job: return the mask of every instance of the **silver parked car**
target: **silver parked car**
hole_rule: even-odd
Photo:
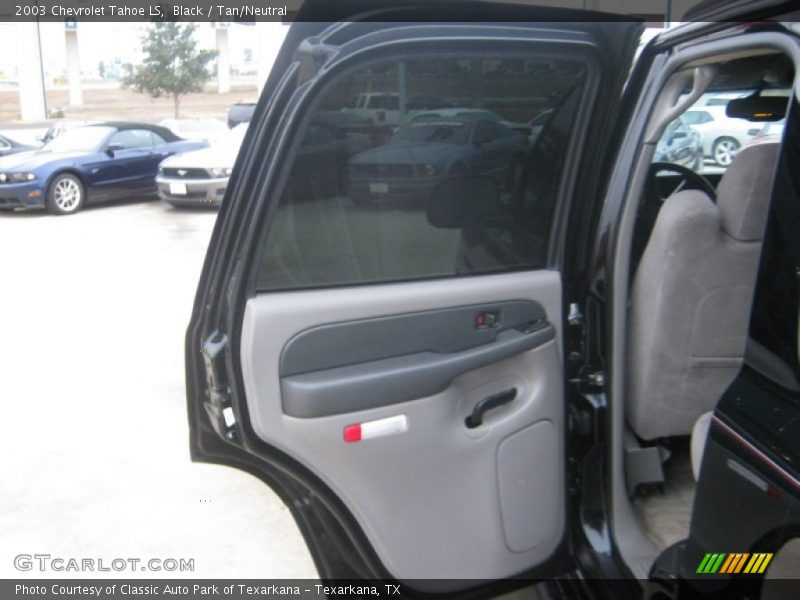
[[[160,198],[169,204],[175,206],[217,205],[222,201],[231,171],[248,126],[245,122],[235,127],[217,143],[202,149],[177,155],[167,159],[160,164],[156,181]]]

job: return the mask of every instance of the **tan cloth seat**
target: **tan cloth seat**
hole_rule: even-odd
[[[700,415],[711,410],[737,373],[743,360],[747,339],[752,299],[779,148],[777,143],[749,146],[739,153],[718,185],[716,205],[704,192],[690,190],[678,192],[664,202],[637,270],[633,283],[628,344],[628,375],[627,420],[636,435],[644,440],[689,434]]]

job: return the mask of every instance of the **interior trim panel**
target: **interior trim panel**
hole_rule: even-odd
[[[544,309],[538,302],[512,301],[488,305],[477,305],[327,325],[305,331],[288,342],[281,356],[281,396],[285,414],[301,418],[319,417],[384,406],[435,394],[445,389],[455,376],[532,349],[555,338],[555,328],[547,322]]]
[[[448,579],[454,585],[513,576],[549,558],[563,538],[565,514],[561,275],[553,269],[492,275],[304,291],[263,293],[247,300],[240,347],[248,414],[257,437],[293,457],[315,473],[347,506],[388,571],[400,581]],[[418,376],[423,358],[437,377]],[[354,426],[361,429],[361,439],[347,439]]]

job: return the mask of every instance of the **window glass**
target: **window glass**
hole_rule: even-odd
[[[374,109],[399,110],[399,98],[396,96],[381,95],[370,98],[369,103],[369,107]]]
[[[475,143],[485,143],[490,142],[498,138],[498,128],[496,124],[488,121],[480,121],[475,125],[474,140]]]
[[[137,129],[130,129],[120,131],[113,135],[109,141],[109,145],[120,145],[125,149],[133,149],[154,146],[154,137],[158,137],[160,143],[164,143],[162,139],[149,130]]]
[[[685,112],[675,121],[668,126],[658,143],[653,161],[671,163],[686,167],[703,175],[719,176],[725,172],[741,149],[751,144],[769,140],[770,136],[777,137],[774,133],[775,129],[767,123],[750,121],[745,119],[727,116],[726,109],[731,100],[751,96],[755,90],[744,89],[736,92],[706,92]],[[789,90],[777,88],[762,91],[762,95],[790,96]],[[685,136],[674,137],[675,128],[684,131],[683,126],[687,127]]]
[[[98,126],[84,126],[64,131],[45,145],[45,149],[55,152],[84,151],[93,151],[98,149],[100,145],[114,130],[110,127]]]
[[[712,119],[708,112],[702,111],[691,110],[686,112],[683,116],[685,122],[690,125],[695,125],[704,123],[708,122],[712,120]]]
[[[580,104],[586,73],[582,63],[555,59],[444,58],[432,56],[422,59],[379,63],[345,76],[324,92],[291,162],[290,176],[270,226],[259,267],[257,288],[262,291],[397,281],[547,267],[548,242],[561,173]]]

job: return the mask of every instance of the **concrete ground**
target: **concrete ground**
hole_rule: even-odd
[[[12,565],[15,555],[41,553],[64,558],[157,558],[194,559],[195,571],[182,575],[200,578],[316,578],[310,555],[288,510],[265,485],[243,472],[216,466],[194,464],[189,461],[184,388],[183,341],[197,280],[216,215],[212,212],[182,212],[153,201],[89,208],[73,216],[55,217],[38,213],[0,213],[0,396],[5,422],[0,447],[0,577],[90,576],[94,574],[19,572]],[[142,577],[177,576],[181,573],[146,573]]]

